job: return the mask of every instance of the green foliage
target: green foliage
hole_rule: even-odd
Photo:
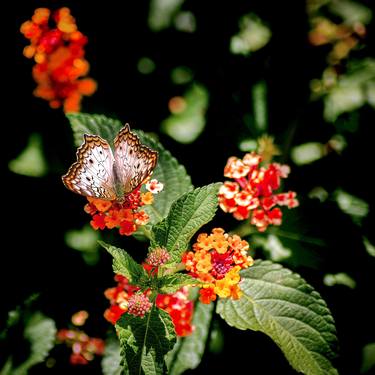
[[[176,337],[173,324],[169,314],[153,306],[151,310],[146,316],[142,318],[128,314],[124,314],[116,324],[116,328],[120,340],[121,348],[122,363],[125,373],[131,375],[160,375],[165,374],[165,367],[164,357],[173,347],[176,341]]]
[[[257,261],[253,266],[241,272],[242,280],[241,285],[244,295],[240,300],[220,300],[217,306],[217,311],[228,324],[242,330],[248,329],[265,333],[279,346],[293,368],[305,374],[313,375],[322,374],[338,374],[331,362],[336,355],[337,338],[333,319],[328,308],[318,293],[299,276],[277,264],[267,261]]]
[[[66,232],[65,237],[65,243],[71,248],[80,252],[85,262],[89,265],[94,265],[98,263],[99,259],[99,248],[98,244],[99,236],[98,232],[93,229],[90,225],[85,225],[82,229],[78,230],[70,230]]]
[[[375,82],[375,59],[368,58],[363,60],[357,61],[349,65],[347,74],[343,75],[339,78],[337,83],[328,93],[324,99],[324,117],[326,121],[331,122],[336,121],[338,117],[344,113],[354,111],[367,103],[375,108],[375,96],[374,92]]]
[[[118,248],[101,241],[98,241],[100,245],[106,249],[114,258],[113,263],[113,269],[115,273],[120,274],[124,276],[128,279],[131,284],[137,285],[141,285],[145,279],[148,279],[148,275],[142,266],[135,261],[125,250]]]
[[[71,125],[73,131],[75,144],[77,147],[81,145],[83,141],[83,134],[91,134],[98,135],[105,139],[112,144],[113,141],[119,131],[124,125],[118,120],[107,117],[103,115],[94,114],[78,113],[70,113],[66,115]]]
[[[271,31],[256,14],[251,13],[242,17],[239,23],[240,31],[230,39],[230,50],[233,54],[237,54],[248,55],[264,47],[269,41],[272,35]]]
[[[188,285],[196,285],[198,280],[186,274],[178,273],[174,273],[176,274],[168,275],[164,276],[159,279],[159,292],[163,294],[172,294],[176,292],[182,287]]]
[[[221,183],[214,183],[201,188],[197,188],[191,192],[186,193],[172,204],[169,214],[164,220],[153,227],[152,229],[154,236],[152,247],[154,248],[158,246],[165,248],[170,252],[171,258],[170,262],[178,262],[182,253],[187,249],[189,242],[192,237],[202,226],[210,221],[214,216],[218,205],[217,194]]]
[[[105,350],[101,364],[103,375],[121,375],[122,371],[122,368],[120,364],[121,360],[120,346],[117,339],[107,339],[105,346]]]
[[[31,177],[43,177],[47,172],[47,164],[42,151],[42,140],[40,135],[36,133],[30,135],[30,137],[27,145],[23,151],[14,159],[9,162],[8,166],[10,170],[14,173]]]
[[[163,190],[154,197],[154,201],[152,205],[143,206],[144,211],[150,216],[150,220],[149,224],[154,224],[160,221],[167,216],[172,203],[183,194],[193,189],[190,176],[187,173],[185,167],[178,163],[178,161],[158,142],[148,135],[141,131],[136,131],[142,142],[154,150],[158,151],[158,162],[156,167],[153,172],[152,177],[165,184]]]
[[[174,348],[168,355],[166,360],[168,365],[170,375],[177,375],[181,374],[188,369],[195,369],[200,364],[205,348],[208,336],[210,323],[212,318],[213,308],[214,304],[203,304],[199,302],[196,302],[194,311],[193,324],[195,326],[195,330],[191,335],[184,338],[179,338]]]
[[[22,375],[27,374],[29,369],[33,366],[44,361],[51,349],[53,348],[55,340],[56,332],[55,322],[51,319],[46,317],[40,313],[35,313],[29,320],[26,325],[24,333],[24,337],[30,342],[30,353],[27,359],[19,366],[11,369],[12,360],[8,360],[6,364],[6,369],[3,368],[2,374]]]

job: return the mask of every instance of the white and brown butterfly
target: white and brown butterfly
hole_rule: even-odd
[[[151,174],[157,163],[158,153],[141,143],[137,135],[131,132],[129,125],[127,123],[119,132],[114,141],[114,149],[113,153],[109,143],[98,135],[93,135],[85,134],[83,143],[77,150],[77,161],[71,166],[66,174],[62,178],[64,185],[73,192],[89,197],[97,198],[105,200],[123,202],[126,196],[142,184]]]

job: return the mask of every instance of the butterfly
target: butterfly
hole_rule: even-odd
[[[115,200],[120,203],[124,201],[125,197],[141,185],[152,173],[157,163],[158,153],[141,143],[137,135],[130,130],[129,124],[126,124],[119,132],[114,140],[114,149],[113,153],[109,143],[98,135],[84,134],[84,142],[77,150],[77,161],[71,166],[66,174],[62,176],[62,180],[65,186],[72,191],[81,195],[111,201]]]

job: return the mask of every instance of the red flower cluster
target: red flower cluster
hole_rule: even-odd
[[[189,289],[187,286],[185,286],[175,293],[170,295],[168,294],[159,294],[156,299],[156,306],[160,308],[169,313],[173,322],[177,336],[183,337],[189,335],[193,332],[195,327],[192,325],[192,321],[194,308],[193,301],[188,299]]]
[[[139,316],[144,316],[151,306],[148,301],[147,294],[142,294],[136,293],[140,288],[129,284],[128,280],[124,276],[116,275],[114,280],[118,283],[116,287],[107,289],[105,293],[106,298],[110,300],[111,306],[105,311],[104,316],[110,323],[115,324],[122,315],[127,312]],[[191,322],[193,314],[193,302],[188,299],[188,288],[184,287],[172,295],[158,295],[156,299],[156,306],[164,310],[170,314],[175,327],[176,334],[179,336],[186,336],[192,333],[194,329]],[[144,265],[152,273],[154,269],[150,266]],[[138,313],[141,309],[141,314]]]
[[[61,343],[66,343],[68,347],[72,347],[72,353],[70,357],[70,363],[74,365],[79,364],[86,364],[90,361],[93,360],[95,355],[103,355],[105,347],[104,339],[89,337],[86,333],[76,328],[71,329],[61,329],[56,333],[57,340]],[[78,326],[83,325],[89,314],[85,311],[80,311],[72,316],[72,323]]]
[[[211,234],[203,233],[199,234],[197,241],[193,246],[193,251],[188,252],[183,255],[182,261],[185,265],[186,269],[191,275],[199,280],[202,284],[200,291],[200,302],[208,304],[212,301],[216,300],[216,295],[222,298],[226,298],[239,299],[243,293],[238,285],[241,279],[239,271],[252,265],[254,260],[248,254],[249,244],[236,235],[230,236],[221,228],[214,228]]]
[[[250,222],[261,232],[265,231],[270,224],[276,225],[280,225],[282,221],[282,213],[279,207],[274,207],[277,205],[292,208],[296,207],[299,203],[296,197],[296,193],[291,191],[284,193],[275,194],[274,191],[280,188],[281,179],[287,177],[290,171],[289,166],[276,163],[272,163],[267,166],[260,166],[261,160],[261,156],[253,152],[245,155],[243,159],[239,159],[235,157],[229,158],[224,170],[224,176],[235,179],[235,182],[227,181],[223,184],[219,191],[219,204],[224,212],[232,213],[235,218],[239,220],[245,220],[251,216]]]
[[[33,68],[33,77],[38,85],[33,95],[47,100],[52,108],[58,108],[63,104],[65,112],[79,112],[82,95],[92,95],[96,90],[96,82],[90,78],[81,78],[88,74],[90,64],[84,59],[85,54],[84,47],[87,42],[87,37],[78,30],[75,21],[68,8],[62,8],[52,13],[48,8],[37,8],[31,20],[22,23],[20,31],[30,41],[30,45],[25,47],[23,53],[26,58],[34,58],[36,64]],[[51,18],[57,27],[52,28],[48,25]]]
[[[113,324],[116,324],[117,320],[126,312],[128,311],[128,300],[133,294],[139,290],[139,287],[130,285],[127,278],[123,276],[118,274],[114,278],[117,283],[117,286],[112,288],[107,289],[104,293],[105,297],[109,300],[111,304],[110,308],[106,309],[104,313],[104,318]]]
[[[91,225],[95,230],[109,228],[107,229],[119,228],[119,233],[122,235],[130,236],[136,231],[139,226],[147,224],[149,217],[143,210],[139,210],[141,206],[152,204],[153,202],[153,195],[161,191],[163,185],[155,180],[151,180],[162,187],[159,191],[154,189],[145,193],[140,193],[140,188],[138,188],[126,196],[124,202],[120,203],[116,201],[109,201],[87,197],[89,203],[85,205],[84,210],[92,216]],[[148,189],[150,184],[146,182],[146,189]]]

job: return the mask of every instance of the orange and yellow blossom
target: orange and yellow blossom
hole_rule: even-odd
[[[241,297],[242,293],[238,284],[241,278],[239,273],[241,269],[247,268],[253,264],[253,259],[248,254],[249,244],[236,235],[231,236],[225,232],[222,228],[215,228],[210,235],[203,233],[199,234],[197,241],[193,246],[193,250],[185,253],[182,260],[185,265],[186,270],[194,277],[202,282],[200,293],[200,301],[207,304],[216,299],[216,297],[237,299]]]

